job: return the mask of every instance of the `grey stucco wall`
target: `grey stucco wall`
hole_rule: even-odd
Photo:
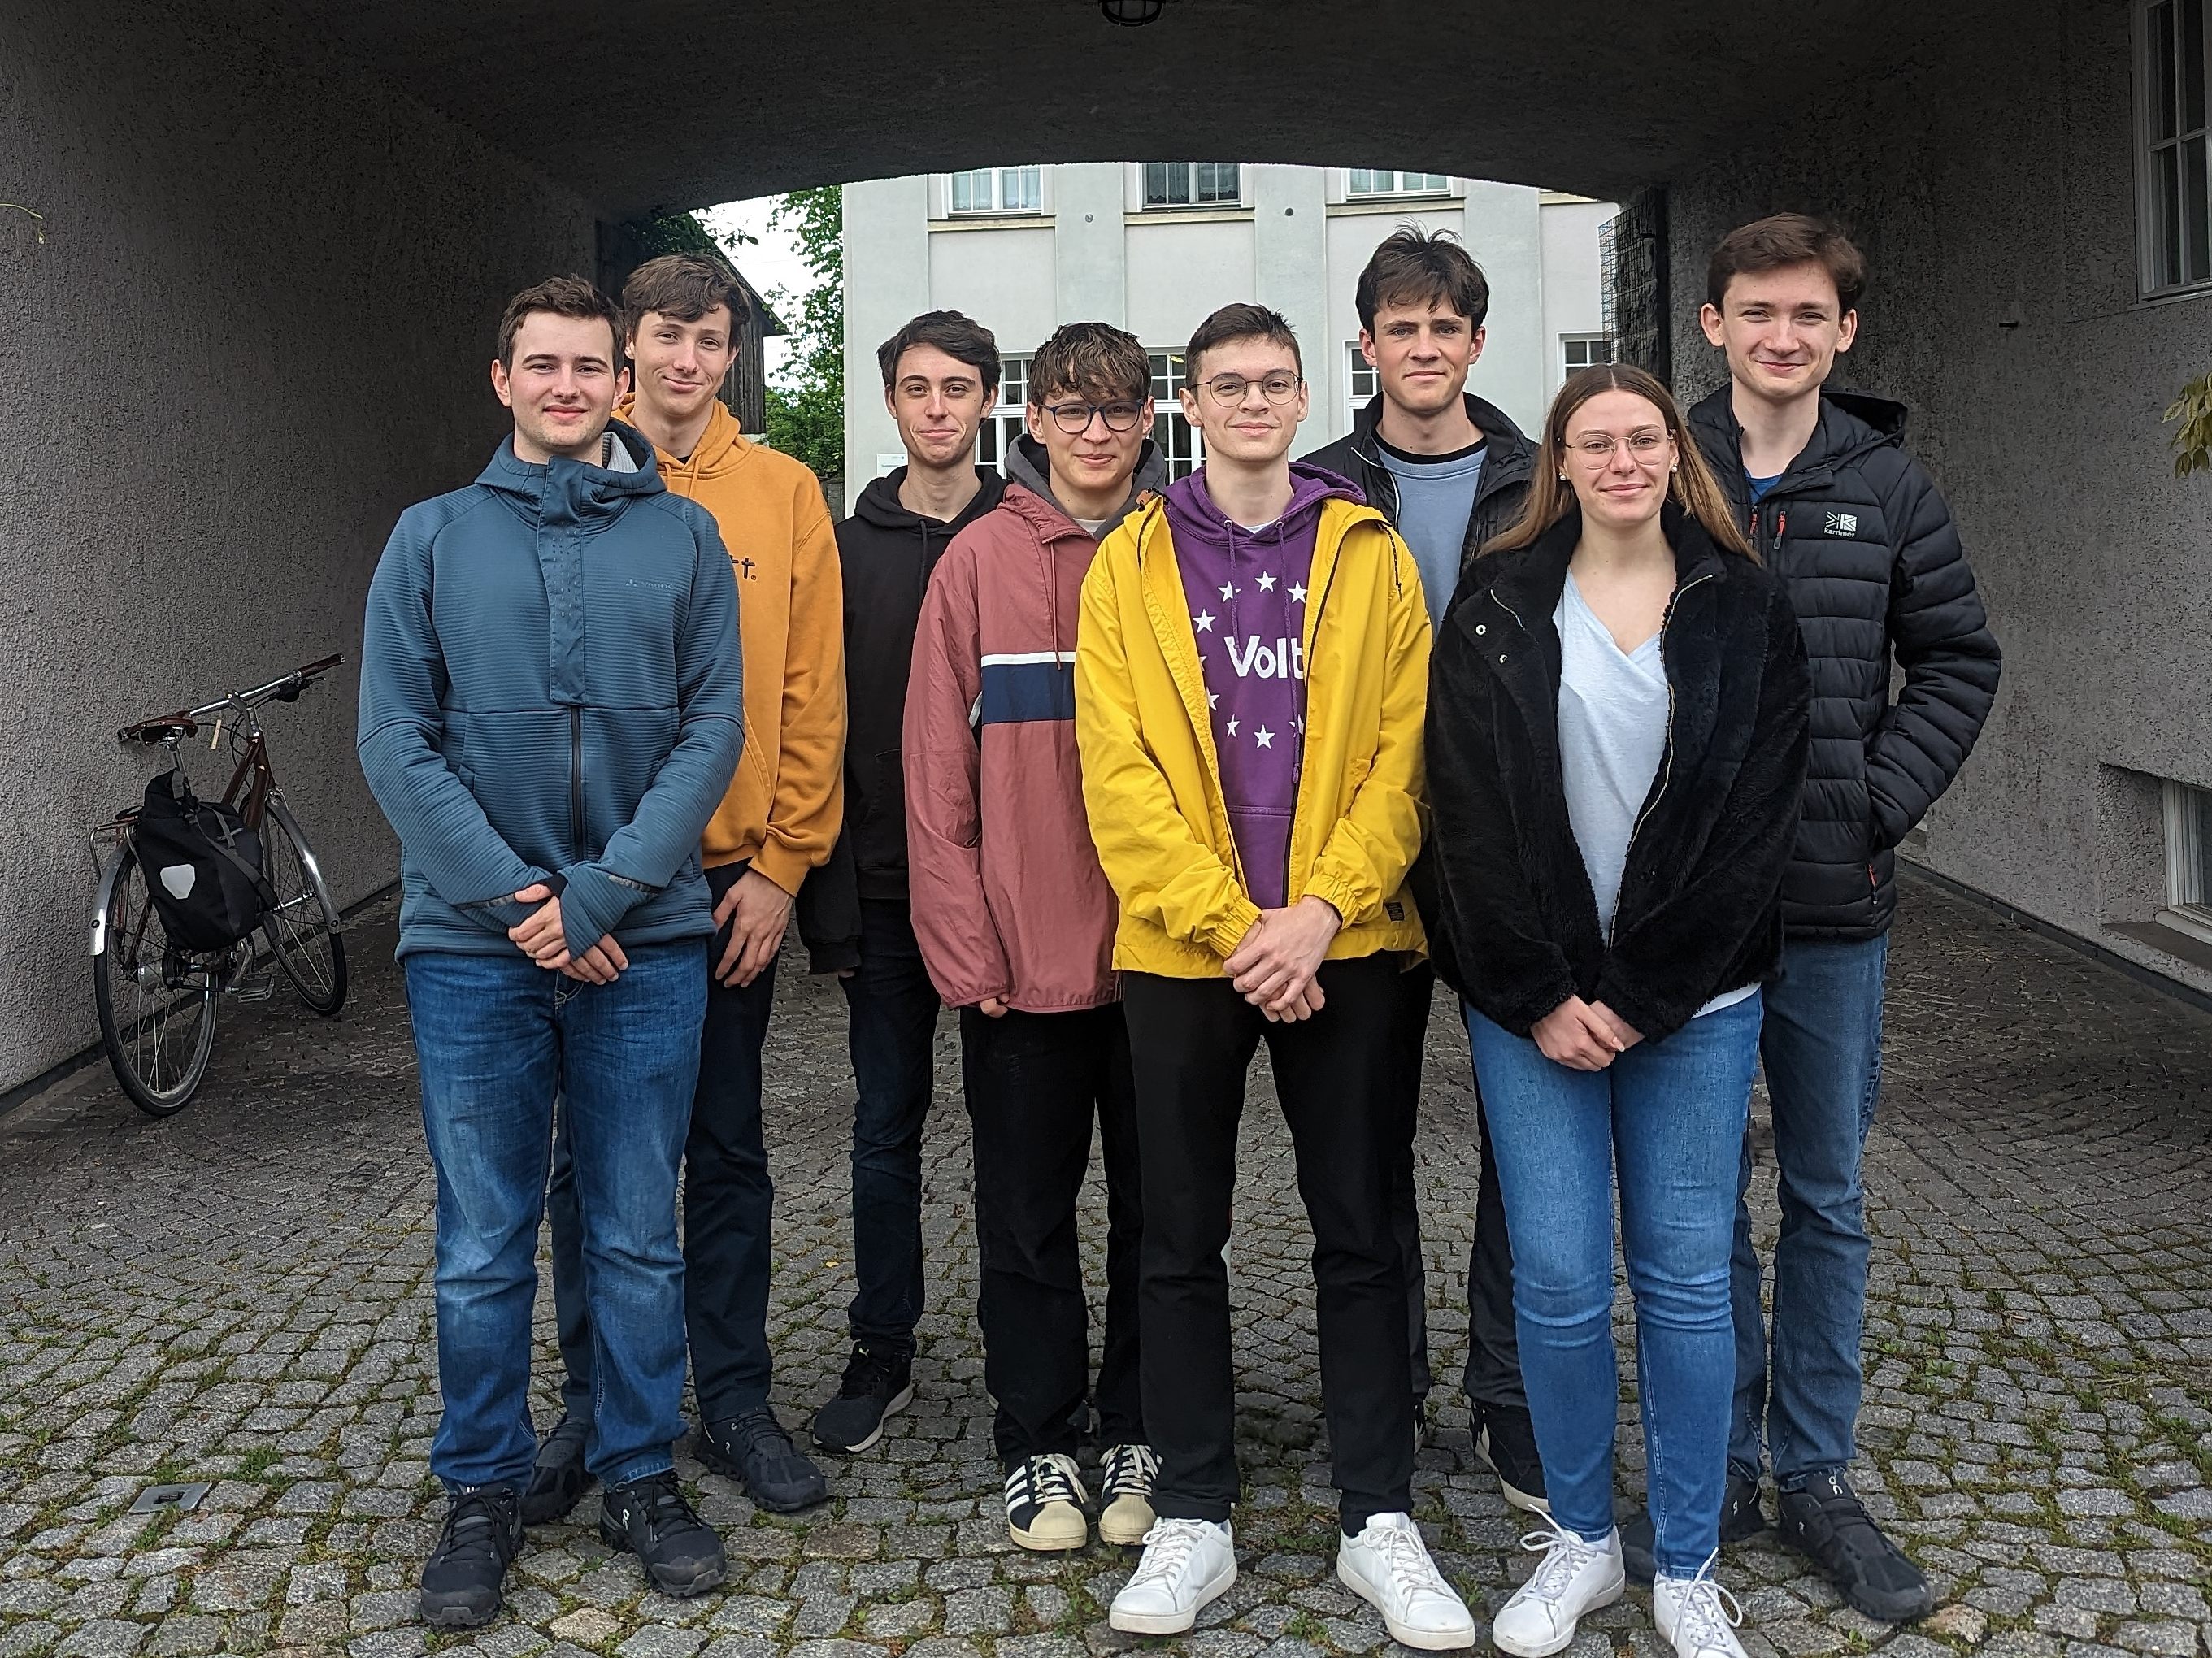
[[[1920,52],[1878,84],[1856,83],[1778,147],[1679,178],[1669,190],[1676,388],[1702,395],[1725,374],[1695,325],[1711,246],[1728,228],[1767,211],[1797,207],[1839,217],[1863,243],[1875,268],[1859,341],[1837,382],[1896,395],[1913,406],[1907,439],[1947,491],[2006,654],[2004,687],[1978,750],[1910,852],[1934,868],[2185,981],[2212,988],[2212,975],[2105,929],[2105,923],[2147,920],[2162,887],[2154,774],[2212,787],[2212,486],[2172,479],[2160,415],[2183,380],[2212,366],[2212,295],[2151,305],[2137,301],[2128,0],[2021,5],[2002,29]]]
[[[307,659],[343,649],[349,664],[335,683],[266,720],[280,776],[345,903],[394,878],[396,848],[359,775],[352,740],[362,604],[376,555],[400,507],[472,477],[505,424],[485,380],[494,323],[507,295],[551,270],[592,270],[593,216],[581,201],[496,156],[475,136],[335,61],[273,11],[122,4],[98,18],[60,0],[15,0],[0,9],[0,196],[43,214],[44,244],[26,216],[0,209],[0,726],[7,736],[0,786],[0,935],[8,944],[0,1011],[0,1091],[66,1058],[96,1035],[86,949],[90,871],[82,831],[137,798],[153,767],[112,741],[118,725],[264,679]]]

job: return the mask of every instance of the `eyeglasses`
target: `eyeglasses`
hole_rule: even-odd
[[[1620,440],[1609,435],[1593,435],[1572,445],[1573,451],[1582,459],[1594,465],[1601,465],[1609,461],[1620,446]],[[1626,440],[1626,446],[1631,454],[1639,459],[1655,459],[1665,450],[1667,439],[1662,433],[1639,430]]]
[[[1073,401],[1048,407],[1044,410],[1063,433],[1079,435],[1089,429],[1094,417],[1103,420],[1110,433],[1127,434],[1149,416],[1149,410],[1144,404],[1130,402],[1119,402],[1101,405]]]
[[[1257,386],[1270,405],[1282,405],[1293,398],[1303,383],[1296,375],[1274,372],[1255,381],[1233,374],[1218,374],[1202,383],[1215,401],[1226,408],[1242,404],[1252,386]]]

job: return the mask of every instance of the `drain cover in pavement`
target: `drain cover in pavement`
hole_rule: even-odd
[[[187,1512],[195,1509],[211,1488],[210,1483],[161,1485],[149,1487],[141,1492],[131,1505],[130,1512],[136,1514],[156,1513],[167,1510]]]

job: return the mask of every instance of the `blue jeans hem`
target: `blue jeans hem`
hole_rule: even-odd
[[[655,1454],[642,1454],[615,1467],[596,1472],[601,1485],[609,1489],[672,1471],[672,1457],[665,1452]]]

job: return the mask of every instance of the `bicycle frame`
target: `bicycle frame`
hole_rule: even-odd
[[[171,771],[182,770],[182,743],[198,735],[201,721],[215,719],[210,750],[222,743],[224,724],[235,720],[230,735],[238,762],[220,800],[238,810],[247,826],[260,834],[270,801],[284,798],[268,759],[265,738],[258,720],[258,708],[272,700],[295,701],[308,685],[344,660],[339,654],[307,664],[252,689],[231,693],[207,705],[126,726],[117,732],[119,742],[158,744],[166,751]],[[91,955],[100,956],[106,941],[106,919],[121,859],[100,857],[101,841],[112,849],[129,841],[141,807],[131,807],[88,837],[96,867],[101,874],[91,937]],[[191,957],[204,957],[192,970],[210,970],[237,950],[234,944],[222,952],[179,952]],[[132,942],[143,938],[152,908],[150,891],[129,935]],[[263,836],[263,865],[266,873],[269,853]]]

